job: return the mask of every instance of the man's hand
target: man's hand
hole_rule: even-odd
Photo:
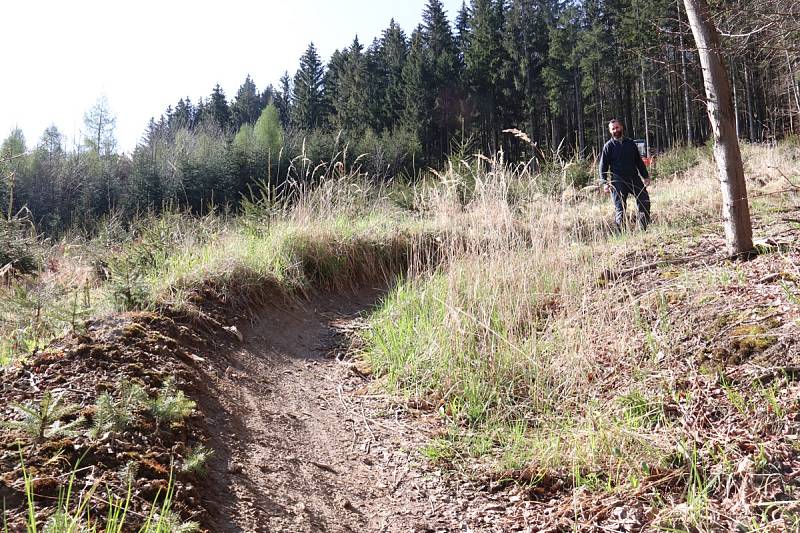
[[[604,183],[603,186],[603,191],[607,193],[610,193],[611,191],[611,187],[609,183]]]
[[[651,183],[651,179],[647,178],[643,180],[643,183],[645,187],[649,187]]]

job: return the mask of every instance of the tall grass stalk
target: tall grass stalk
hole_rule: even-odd
[[[37,518],[36,495],[34,491],[35,481],[31,476],[23,461],[22,468],[26,504],[25,529],[26,533],[119,533],[125,531],[135,531],[139,533],[168,533],[198,531],[199,525],[195,522],[184,522],[171,510],[175,494],[174,480],[171,474],[165,491],[159,489],[150,505],[147,514],[138,516],[138,527],[131,522],[130,506],[133,496],[133,489],[129,479],[125,498],[116,496],[109,489],[106,503],[108,509],[103,520],[93,512],[92,503],[96,501],[97,481],[87,490],[82,490],[77,500],[74,493],[78,464],[74,467],[65,486],[60,489],[55,508],[47,520],[42,524]],[[3,530],[8,532],[8,524],[4,512]]]
[[[608,225],[613,211],[609,199],[595,190],[574,190],[572,195],[544,194],[527,167],[509,167],[499,158],[452,163],[435,181],[417,186],[415,204],[438,236],[437,268],[431,270],[423,245],[407,279],[395,287],[373,318],[371,329],[366,334],[366,357],[391,390],[437,408],[457,436],[446,445],[473,449],[476,434],[487,435],[491,445],[481,447],[487,460],[507,465],[526,462],[549,468],[602,476],[611,486],[644,477],[647,469],[662,462],[676,444],[666,429],[667,419],[631,416],[630,404],[614,402],[610,391],[597,387],[609,369],[628,368],[644,375],[655,370],[653,349],[642,349],[636,331],[646,327],[651,338],[666,332],[653,332],[640,317],[640,301],[621,288],[606,288],[601,274],[621,269],[621,263],[649,262],[663,252],[662,243],[684,233],[686,227],[714,227],[719,207],[718,186],[710,161],[678,155],[687,179],[662,180],[651,187],[655,223],[647,233],[628,232],[615,236]],[[659,412],[659,391],[650,391],[638,401],[648,408],[647,417]],[[569,162],[562,162],[560,178],[566,187]],[[442,456],[441,441],[432,453]]]

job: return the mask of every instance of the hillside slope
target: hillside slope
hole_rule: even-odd
[[[112,278],[86,285],[87,301],[111,301],[133,310],[101,314],[64,336],[1,369],[0,417],[11,430],[2,432],[0,493],[9,530],[24,530],[33,520],[114,523],[114,513],[127,509],[122,530],[165,531],[205,528],[211,531],[614,531],[754,529],[781,531],[797,527],[797,462],[800,296],[797,147],[749,148],[749,183],[759,250],[744,262],[725,256],[712,164],[699,154],[652,187],[655,218],[650,231],[609,232],[610,202],[595,191],[566,188],[567,165],[561,170],[562,194],[554,197],[539,177],[484,161],[415,187],[383,189],[351,177],[324,184],[289,207],[264,205],[232,225],[164,217],[103,258]],[[68,279],[63,266],[78,261],[62,252],[38,282]],[[69,502],[58,504],[59,487],[73,487]]]

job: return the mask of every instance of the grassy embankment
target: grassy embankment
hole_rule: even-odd
[[[448,259],[445,267],[410,277],[396,288],[373,319],[366,354],[378,375],[385,375],[388,386],[437,408],[449,422],[449,431],[425,450],[430,457],[458,464],[472,464],[466,458],[490,460],[492,470],[507,471],[535,466],[544,476],[550,468],[568,468],[576,477],[591,476],[590,482],[616,486],[641,473],[647,464],[660,464],[675,448],[651,394],[637,389],[635,379],[611,403],[602,386],[608,368],[646,369],[657,366],[656,353],[662,346],[642,346],[642,336],[661,337],[641,315],[638,302],[607,287],[602,273],[615,271],[623,262],[632,266],[665,256],[664,244],[681,238],[687,232],[708,231],[720,209],[714,200],[717,185],[707,159],[688,178],[671,180],[676,171],[685,171],[698,162],[699,153],[693,150],[669,155],[661,164],[675,169],[652,189],[655,223],[647,233],[632,232],[616,236],[609,231],[610,201],[594,193],[584,198],[567,193],[558,197],[541,195],[501,168],[477,178],[474,195],[465,207],[454,194],[438,194],[428,199],[427,211],[441,232],[470,235],[466,245],[442,252]],[[453,170],[445,181],[457,182],[464,177]]]
[[[539,176],[484,160],[458,164],[418,187],[378,187],[356,177],[329,178],[320,188],[299,195],[291,207],[261,199],[234,221],[216,215],[190,220],[177,214],[141,220],[124,232],[112,219],[96,239],[78,244],[67,240],[42,252],[40,276],[13,285],[4,296],[4,344],[0,357],[38,346],[67,327],[79,327],[82,318],[114,311],[167,305],[194,313],[199,293],[212,291],[241,311],[256,307],[267,299],[307,292],[319,287],[342,290],[370,276],[408,272],[372,318],[364,355],[386,389],[438,410],[447,430],[423,450],[430,458],[456,467],[481,465],[483,471],[520,473],[534,482],[548,476],[565,475],[573,486],[612,491],[632,489],[657,470],[683,464],[688,472],[709,471],[728,458],[704,454],[667,409],[681,400],[661,371],[674,354],[687,326],[665,319],[676,296],[667,290],[637,291],[635,283],[610,283],[602,274],[687,254],[683,246],[707,234],[721,236],[717,184],[712,163],[697,150],[684,150],[661,159],[660,181],[652,188],[655,223],[647,233],[609,234],[610,204],[608,198],[563,187],[575,168],[554,168]],[[770,149],[750,148],[747,155],[754,170],[769,160],[780,169],[752,185],[754,191],[778,187],[783,175],[793,176],[797,146]],[[670,266],[669,277],[712,298],[717,286],[736,278],[736,264],[721,264],[697,272]],[[788,202],[785,195],[754,197],[753,209],[767,219]]]
[[[199,218],[176,213],[143,217],[128,224],[113,218],[104,221],[92,239],[69,236],[56,243],[32,239],[25,224],[16,224],[7,239],[26,239],[26,246],[15,246],[7,259],[33,273],[12,277],[8,286],[0,287],[0,331],[0,363],[6,363],[45,345],[49,340],[72,328],[80,328],[83,320],[122,311],[168,307],[192,313],[205,295],[222,297],[234,312],[244,313],[271,298],[289,297],[319,289],[339,290],[359,283],[363,278],[386,275],[402,269],[402,263],[421,223],[392,204],[382,189],[363,179],[348,178],[330,179],[312,191],[295,191],[296,202],[280,204],[264,197],[247,204],[245,214],[235,218],[214,214]]]
[[[746,265],[726,260],[721,240],[720,197],[715,167],[707,155],[689,149],[662,157],[659,180],[651,189],[655,222],[647,233],[609,234],[609,201],[603,197],[542,196],[520,184],[514,174],[498,168],[474,178],[476,189],[467,203],[441,189],[426,199],[424,211],[443,233],[469,235],[467,245],[441,251],[448,260],[443,268],[419,273],[400,284],[374,316],[365,354],[387,387],[439,410],[447,429],[424,450],[430,459],[469,470],[570,488],[565,494],[612,494],[619,501],[646,500],[646,520],[652,527],[709,529],[782,523],[782,527],[797,527],[797,515],[777,513],[771,483],[749,484],[760,476],[779,480],[791,448],[797,387],[791,375],[777,369],[774,380],[761,379],[765,371],[792,364],[779,352],[767,351],[798,325],[797,270],[790,247],[766,246],[772,257]],[[775,148],[745,147],[745,157],[757,237],[794,207],[800,152],[796,143]],[[770,293],[766,305],[755,291],[760,264],[781,271],[782,287]],[[608,513],[566,496],[567,520],[584,525]],[[725,507],[739,490],[748,494],[748,505],[731,510]],[[465,175],[457,170],[447,173],[445,182],[460,182]],[[743,426],[747,438],[729,437]]]

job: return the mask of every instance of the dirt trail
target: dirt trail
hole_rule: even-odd
[[[342,357],[348,331],[358,327],[359,313],[370,308],[381,294],[373,290],[347,296],[322,297],[306,305],[269,311],[244,334],[244,342],[227,354],[229,367],[210,389],[219,391],[220,408],[206,414],[216,453],[210,465],[210,484],[214,492],[206,495],[204,504],[210,511],[209,529],[216,532],[251,531],[386,531],[459,531],[478,511],[464,513],[472,497],[470,487],[443,482],[437,473],[419,460],[416,450],[425,437],[425,423],[415,419],[413,426],[404,419],[403,410],[393,408],[386,400],[364,395],[366,380]]]

